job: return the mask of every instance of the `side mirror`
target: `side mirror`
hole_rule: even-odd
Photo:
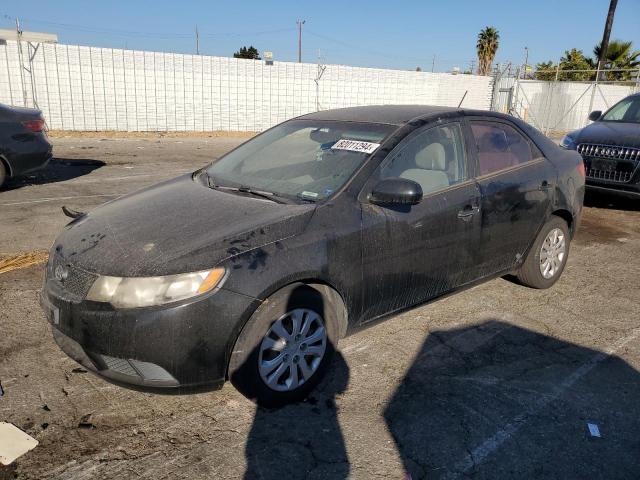
[[[602,115],[602,111],[599,111],[597,110],[590,113],[588,119],[591,121],[597,121]]]
[[[416,205],[422,200],[423,194],[421,186],[416,182],[411,180],[400,178],[388,178],[381,181],[375,185],[369,196],[369,201],[373,204],[386,206],[393,205]]]

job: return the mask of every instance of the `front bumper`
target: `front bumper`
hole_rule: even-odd
[[[51,324],[55,341],[66,354],[89,370],[115,383],[147,390],[161,389],[165,391],[186,388],[218,389],[225,381],[231,349],[239,331],[260,301],[222,289],[208,296],[189,301],[158,307],[116,310],[107,305],[88,301],[75,302],[66,300],[53,281],[47,281],[41,295],[41,304]]]
[[[594,191],[613,194],[618,196],[622,196],[628,198],[633,198],[637,199],[640,198],[640,183],[624,184],[603,183],[597,182],[587,179],[586,187],[588,191]]]

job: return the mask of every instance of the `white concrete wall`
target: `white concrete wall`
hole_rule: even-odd
[[[78,130],[165,131],[260,131],[292,117],[316,110],[316,88],[317,64],[277,62],[272,66],[265,65],[263,61],[243,60],[231,58],[87,47],[61,44],[39,44],[33,56],[31,76],[26,70],[21,77],[18,43],[9,41],[0,47],[0,102],[20,106],[37,106],[42,109],[50,129]],[[490,109],[492,82],[490,77],[419,72],[328,65],[319,83],[318,103],[321,109],[373,104],[424,104],[457,106],[467,90],[464,107]],[[24,65],[28,67],[29,44],[22,42]]]

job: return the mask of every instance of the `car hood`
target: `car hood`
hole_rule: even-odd
[[[580,130],[576,138],[576,144],[587,143],[617,146],[640,147],[640,124],[635,123],[615,122],[607,122],[597,121]]]
[[[51,250],[68,262],[95,273],[116,276],[154,276],[196,271],[210,268],[227,258],[298,234],[304,229],[315,208],[314,204],[292,205],[275,203],[271,201],[219,191],[208,188],[193,180],[191,175],[185,175],[120,198],[103,205],[67,225]]]

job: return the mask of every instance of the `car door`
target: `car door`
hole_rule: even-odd
[[[480,261],[477,266],[477,276],[481,277],[508,270],[514,267],[523,257],[547,217],[551,202],[551,197],[557,178],[555,170],[529,138],[508,121],[499,119],[470,119],[469,125],[474,144],[478,175],[476,179],[482,195],[481,214]]]
[[[364,301],[363,320],[367,320],[429,300],[468,281],[468,271],[476,260],[476,249],[480,231],[480,194],[469,168],[467,150],[462,124],[455,121],[416,130],[393,149],[365,185],[360,197],[362,204],[363,297]],[[366,202],[367,195],[379,180],[396,177],[412,179],[422,186],[424,196],[420,204],[403,207],[383,207]]]

